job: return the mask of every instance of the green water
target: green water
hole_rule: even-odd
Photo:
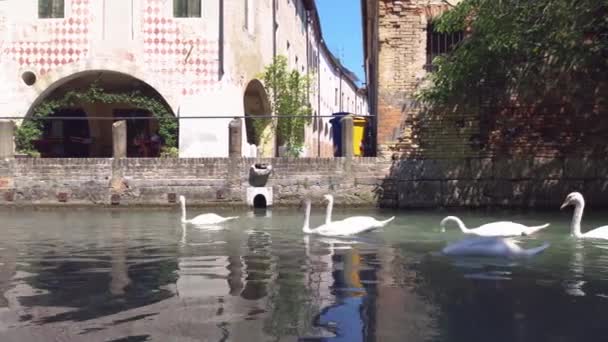
[[[274,210],[270,215],[225,211],[220,214],[242,216],[218,229],[182,228],[177,210],[1,209],[0,218],[0,341],[451,341],[604,341],[608,339],[608,242],[598,241],[577,241],[568,235],[572,210],[544,212],[492,212],[336,210],[334,219],[352,215],[397,216],[396,220],[382,230],[351,239],[329,239],[305,236],[301,231],[304,213],[294,210]],[[460,215],[468,226],[504,219],[535,225],[550,222],[551,226],[533,238],[522,238],[524,246],[536,246],[548,240],[552,247],[529,261],[479,258],[447,258],[438,253],[444,245],[464,237],[455,227],[441,234],[438,223],[447,214]],[[588,211],[583,219],[583,229],[608,224],[607,214]],[[322,223],[323,208],[313,208],[312,226]],[[199,209],[190,211],[189,216],[203,212]]]

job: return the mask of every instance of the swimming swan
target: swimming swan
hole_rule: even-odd
[[[326,217],[325,224],[318,228],[325,227],[325,229],[330,229],[336,233],[331,236],[346,235],[351,235],[383,227],[394,219],[394,216],[386,220],[381,221],[369,216],[354,216],[338,221],[332,221],[331,219],[333,208],[334,199],[332,194],[327,194],[323,196],[328,202],[326,213]]]
[[[440,223],[442,232],[445,232],[445,226],[448,221],[455,221],[463,233],[467,234],[471,234],[479,236],[491,237],[492,236],[513,236],[530,235],[539,231],[549,226],[549,223],[539,226],[526,226],[521,224],[508,221],[504,221],[488,223],[476,228],[472,228],[470,229],[465,226],[462,220],[454,216],[447,216]]]
[[[311,204],[310,199],[306,199],[305,202],[306,207],[306,211],[304,223],[302,231],[307,234],[315,234],[323,236],[332,237],[347,236],[356,234],[371,230],[378,227],[359,226],[351,222],[344,221],[340,221],[332,222],[328,225],[329,224],[324,224],[316,228],[310,228],[310,216]]]
[[[454,256],[473,256],[514,258],[523,257],[532,257],[542,252],[551,245],[549,243],[545,243],[541,246],[528,249],[524,249],[519,246],[512,239],[500,237],[475,237],[466,239],[447,245],[442,251],[443,255]]]
[[[186,200],[184,196],[180,196],[179,199],[181,205],[181,209],[182,213],[181,220],[182,223],[189,223],[195,225],[211,225],[220,223],[238,218],[238,216],[230,217],[223,217],[213,213],[199,215],[189,220],[186,219]]]
[[[583,196],[577,192],[573,192],[568,195],[563,203],[560,208],[560,210],[570,205],[574,205],[575,207],[573,218],[571,222],[571,234],[577,238],[585,238],[608,239],[608,226],[603,226],[592,230],[585,233],[581,233],[581,223],[585,202]]]

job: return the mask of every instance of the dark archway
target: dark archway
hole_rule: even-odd
[[[263,120],[253,118],[253,117],[263,115],[270,115],[271,111],[269,99],[262,83],[258,80],[254,79],[247,84],[244,95],[244,104],[245,124],[247,143],[259,146],[269,143],[267,141],[263,141],[262,137],[263,131],[266,126],[253,124],[257,120]],[[263,122],[270,123],[271,119],[264,119]]]
[[[265,196],[261,194],[259,194],[254,197],[253,204],[254,208],[259,209],[266,209],[267,207],[267,201]]]
[[[44,121],[42,137],[33,142],[42,157],[112,157],[112,128],[113,118],[120,117],[150,117],[145,120],[127,120],[127,157],[158,157],[164,142],[158,131],[159,122],[150,111],[132,103],[121,103],[117,102],[97,103],[84,102],[69,108],[59,108]],[[98,88],[109,94],[128,94],[137,93],[146,98],[155,100],[172,113],[171,107],[160,93],[150,85],[130,75],[112,71],[94,70],[77,73],[64,78],[49,86],[34,102],[27,113],[26,118],[31,117],[38,106],[48,100],[62,99],[69,91],[86,92],[93,84]],[[59,120],[53,120],[52,117],[66,117],[71,119]],[[98,119],[89,119],[93,117]]]

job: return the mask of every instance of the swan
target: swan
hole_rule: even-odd
[[[570,205],[574,205],[575,207],[573,218],[571,222],[571,235],[577,238],[587,238],[604,239],[608,239],[608,226],[603,226],[592,230],[585,233],[581,233],[581,222],[583,214],[585,203],[583,195],[578,192],[573,192],[568,195],[563,203],[560,208],[561,210]]]
[[[394,216],[384,221],[380,221],[372,217],[368,216],[357,216],[349,217],[345,219],[338,221],[332,221],[331,219],[333,208],[334,198],[332,194],[327,194],[323,196],[328,202],[326,213],[326,217],[324,226],[329,227],[333,225],[337,227],[338,226],[353,226],[349,229],[361,232],[383,227],[394,219]],[[350,235],[355,233],[351,233]]]
[[[181,220],[182,223],[189,223],[195,225],[212,225],[220,223],[238,218],[238,216],[230,217],[223,217],[213,213],[199,215],[191,219],[190,220],[186,219],[186,200],[184,196],[180,196],[179,199],[181,205],[181,209],[182,213]]]
[[[465,226],[462,220],[455,216],[447,216],[440,223],[442,232],[445,232],[445,224],[450,221],[456,222],[463,233],[467,234],[471,234],[479,236],[491,237],[492,236],[513,236],[530,235],[539,231],[549,226],[549,223],[538,226],[526,226],[518,223],[507,221],[494,222],[485,224],[479,227],[470,229]]]
[[[375,229],[375,226],[371,227],[369,226],[357,225],[351,222],[341,221],[332,222],[329,224],[324,224],[316,228],[310,228],[310,217],[311,203],[310,199],[305,199],[306,211],[304,223],[302,230],[305,234],[314,234],[329,237],[336,237],[353,235]]]
[[[550,244],[546,242],[541,246],[528,249],[521,248],[516,242],[511,239],[502,237],[475,237],[458,241],[443,248],[442,253],[449,256],[473,256],[496,257],[516,258],[521,257],[532,257],[544,251]]]

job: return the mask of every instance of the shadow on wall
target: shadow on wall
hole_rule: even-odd
[[[608,164],[602,159],[578,158],[560,158],[536,157],[512,159],[504,157],[498,158],[466,157],[468,158],[416,159],[411,158],[394,160],[387,177],[382,180],[378,192],[378,200],[381,207],[399,208],[478,207],[544,208],[557,209],[569,192],[578,191],[584,193],[590,207],[605,207],[608,202]]]

